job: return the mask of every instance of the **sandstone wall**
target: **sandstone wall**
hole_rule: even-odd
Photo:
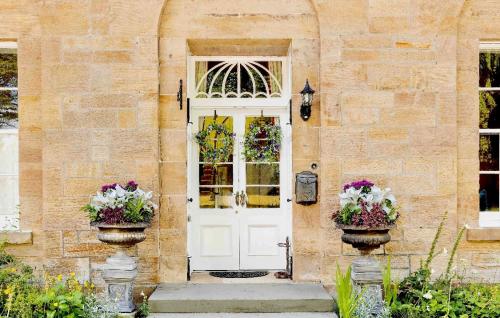
[[[312,162],[319,163],[321,203],[307,208],[294,205],[294,246],[296,279],[332,282],[336,261],[345,266],[357,253],[340,242],[340,232],[334,229],[329,219],[330,213],[337,208],[337,194],[344,182],[364,176],[392,188],[400,201],[402,217],[400,225],[393,233],[393,241],[378,252],[391,254],[396,273],[403,275],[416,268],[429,247],[441,213],[447,210],[450,214],[440,247],[449,246],[458,230],[464,223],[477,224],[477,126],[477,78],[478,44],[480,39],[499,39],[497,18],[500,14],[500,4],[496,1],[464,0],[370,0],[260,1],[66,0],[24,1],[3,0],[0,4],[0,39],[17,39],[19,43],[20,110],[21,228],[33,231],[33,244],[11,247],[13,251],[30,262],[60,271],[77,271],[100,282],[98,269],[111,250],[96,240],[85,215],[79,209],[102,183],[134,178],[145,187],[161,194],[161,208],[146,241],[132,251],[140,260],[140,289],[162,281],[180,281],[186,278],[186,247],[185,110],[179,111],[175,96],[179,78],[186,78],[187,39],[249,40],[291,39],[293,61],[293,92],[300,92],[307,77],[317,91],[312,120],[305,123],[298,118],[299,96],[294,94],[293,172],[308,169]],[[494,278],[499,268],[500,246],[498,242],[463,242],[460,251],[461,263],[471,265],[479,277]],[[438,257],[435,268],[446,266],[446,257]]]

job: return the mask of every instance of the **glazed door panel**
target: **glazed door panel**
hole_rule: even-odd
[[[193,112],[193,129],[190,134],[189,187],[188,191],[192,200],[188,205],[189,221],[189,246],[192,270],[229,270],[272,269],[281,270],[286,268],[286,249],[277,246],[281,242],[285,242],[287,236],[290,236],[291,218],[290,189],[288,182],[290,175],[290,128],[285,119],[286,112],[264,112],[245,109],[217,110],[217,116],[213,116],[215,111],[203,110]],[[244,137],[252,125],[264,123],[281,126],[282,138],[279,153],[273,160],[246,159],[244,153]],[[212,164],[200,155],[197,143],[193,140],[196,133],[214,121],[225,126],[227,130],[234,133],[234,144],[231,153],[222,163]],[[216,145],[222,145],[214,133],[210,140]],[[265,146],[267,139],[263,136],[258,142]]]

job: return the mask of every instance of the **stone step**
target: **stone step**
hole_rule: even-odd
[[[308,313],[159,313],[151,314],[148,318],[337,318],[337,315],[331,312],[320,313],[314,312],[310,312]]]
[[[286,284],[201,284],[185,283],[183,284],[160,284],[149,300],[152,313],[280,313],[301,312],[305,313],[314,312],[333,312],[334,306],[334,301],[321,284],[308,283]]]

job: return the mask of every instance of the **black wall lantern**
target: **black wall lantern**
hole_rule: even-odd
[[[313,98],[313,96],[315,92],[310,86],[307,79],[306,79],[306,83],[304,88],[300,93],[302,96],[302,104],[300,109],[300,113],[301,117],[304,121],[307,121],[311,116],[311,109]]]

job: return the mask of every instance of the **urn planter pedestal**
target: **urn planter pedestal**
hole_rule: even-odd
[[[135,279],[137,276],[137,264],[135,259],[126,254],[126,249],[131,247],[147,239],[144,231],[149,225],[148,223],[126,224],[119,224],[113,225],[101,223],[91,224],[99,229],[97,237],[102,242],[119,247],[117,251],[114,255],[107,258],[103,271],[103,278],[105,282],[105,293],[108,298],[117,301],[119,311],[123,313],[130,313],[134,311],[135,307],[132,296]]]
[[[357,293],[363,292],[362,298],[367,302],[372,302],[368,305],[371,309],[372,317],[378,317],[383,310],[384,306],[382,287],[383,277],[380,263],[374,257],[369,255],[372,251],[389,242],[391,238],[389,232],[396,225],[391,225],[374,228],[359,226],[336,224],[338,228],[343,230],[342,241],[347,244],[349,244],[360,251],[361,256],[356,258],[352,263],[351,278],[355,289]]]

